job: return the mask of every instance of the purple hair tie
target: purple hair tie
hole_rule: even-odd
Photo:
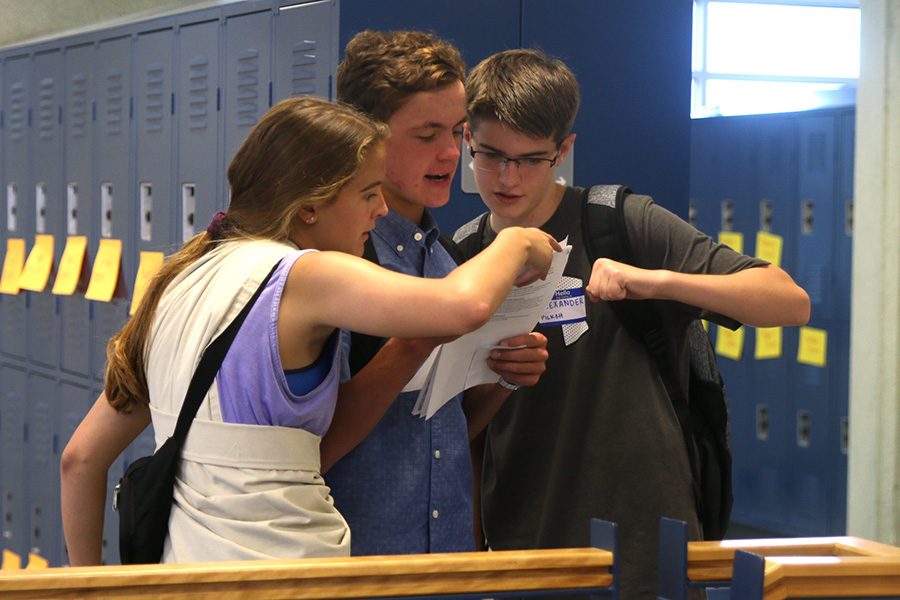
[[[209,236],[216,240],[221,239],[224,235],[227,223],[227,215],[223,212],[219,211],[214,214],[211,221],[208,226],[206,231]]]

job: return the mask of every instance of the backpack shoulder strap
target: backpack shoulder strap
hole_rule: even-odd
[[[627,196],[632,192],[628,187],[620,185],[599,185],[583,189],[582,224],[584,242],[591,262],[599,258],[608,258],[621,262],[633,264],[633,257],[625,228],[624,207]]]
[[[449,237],[441,233],[438,237],[438,241],[444,248],[457,266],[463,263],[466,259],[460,246]]]
[[[458,229],[453,236],[453,240],[459,249],[462,257],[463,261],[468,259],[479,253],[484,247],[484,236],[485,228],[488,226],[489,212],[486,212],[470,221]]]

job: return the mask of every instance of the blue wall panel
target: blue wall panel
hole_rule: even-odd
[[[94,210],[99,198],[93,177],[93,115],[95,47],[93,43],[87,42],[67,47],[65,51],[65,96],[63,110],[63,122],[65,139],[64,156],[65,232],[67,236],[87,236],[89,243],[85,258],[85,274],[89,272],[99,230],[98,209]],[[73,296],[59,296],[61,331],[61,351],[60,366],[62,371],[84,376],[91,376],[91,317],[90,302],[83,297],[83,286]]]
[[[34,227],[34,212],[33,191],[30,187],[30,105],[32,97],[31,57],[25,54],[6,59],[4,78],[4,108],[3,154],[7,216],[7,238],[20,238],[25,240],[26,254],[33,241]],[[0,317],[0,352],[12,358],[25,359],[27,354],[27,293],[22,292],[14,296],[5,296]]]
[[[523,0],[522,46],[539,48],[566,61],[580,80],[582,103],[576,123],[575,184],[582,185],[601,183],[621,183],[654,197],[656,201],[682,217],[687,217],[690,123],[691,35],[692,15],[690,3],[649,0],[606,2]],[[624,42],[630,32],[643,32],[640,43],[633,44]],[[493,21],[479,19],[484,25],[491,26]]]
[[[2,512],[2,536],[0,546],[13,551],[23,557],[27,555],[29,542],[28,527],[28,504],[25,462],[22,458],[26,455],[25,434],[26,423],[27,383],[25,368],[14,364],[0,363],[0,381],[4,382],[0,394],[0,485],[0,512]]]
[[[64,142],[61,115],[64,93],[63,57],[59,48],[49,51],[36,53],[33,60],[34,92],[33,105],[31,197],[35,205],[35,225],[34,234],[48,234],[54,237],[54,264],[58,266],[64,243],[64,233],[65,188],[62,181],[63,149]],[[31,361],[45,367],[58,368],[60,360],[60,323],[57,299],[51,292],[53,281],[52,273],[43,292],[29,292],[28,356]]]
[[[176,191],[176,232],[182,242],[203,230],[213,214],[227,207],[227,190],[220,182],[220,153],[221,149],[220,116],[217,103],[220,80],[219,34],[221,26],[218,20],[182,25],[177,34],[178,56],[176,80],[176,133],[178,148],[178,185]]]

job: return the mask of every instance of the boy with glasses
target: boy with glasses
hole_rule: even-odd
[[[483,428],[513,387],[535,384],[547,359],[545,337],[534,332],[503,341],[516,349],[497,351],[489,364],[502,378],[501,383],[476,387],[450,401],[428,421],[411,414],[418,392],[401,393],[402,388],[434,347],[444,340],[381,340],[355,334],[351,334],[350,361],[354,377],[342,385],[332,427],[321,442],[322,468],[338,509],[351,527],[351,554],[358,555],[465,551],[474,549],[472,498],[473,477],[468,439]],[[413,31],[363,31],[349,42],[337,74],[337,98],[388,124],[392,133],[386,142],[386,173],[382,189],[390,213],[379,219],[366,244],[366,257],[389,269],[423,277],[442,277],[456,266],[453,254],[460,255],[452,241],[441,237],[430,211],[449,202],[450,187],[459,163],[465,113],[465,67],[457,49],[434,35]]]
[[[576,547],[589,545],[589,518],[603,518],[619,524],[619,554],[616,558],[622,599],[655,597],[658,521],[662,515],[687,520],[693,539],[701,537],[693,496],[691,471],[682,433],[651,354],[623,328],[609,304],[621,299],[660,299],[669,347],[686,359],[688,322],[699,316],[724,323],[736,321],[758,326],[801,325],[809,319],[809,299],[782,269],[719,245],[645,196],[630,195],[624,205],[627,232],[636,265],[600,259],[591,263],[582,240],[582,190],[556,182],[555,166],[570,152],[576,138],[572,129],[579,102],[578,82],[565,64],[532,50],[511,50],[489,57],[473,69],[466,82],[468,125],[465,133],[478,190],[490,212],[459,229],[454,237],[469,257],[490,243],[503,227],[536,226],[573,246],[561,285],[574,297],[586,293],[592,302],[576,305],[564,318],[537,328],[547,336],[551,358],[536,386],[517,391],[500,409],[484,434],[481,515],[486,543],[493,549]],[[677,376],[686,390],[689,364],[683,359]]]

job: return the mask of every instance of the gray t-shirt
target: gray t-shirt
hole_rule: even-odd
[[[621,325],[607,302],[586,303],[586,331],[562,332],[566,326],[540,326],[536,329],[548,337],[549,361],[538,385],[514,392],[495,417],[487,430],[481,492],[482,522],[488,544],[495,549],[582,547],[589,545],[589,520],[595,517],[617,522],[619,543],[618,567],[623,599],[655,597],[658,529],[661,515],[686,520],[694,539],[699,535],[688,460],[679,424],[651,355]],[[625,205],[626,226],[636,265],[643,268],[722,274],[767,264],[718,244],[645,196],[629,195]],[[585,287],[592,268],[582,240],[582,189],[568,187],[559,208],[541,229],[574,246],[564,273],[569,288]],[[697,308],[673,302],[660,302],[669,349],[681,357],[678,374],[686,391],[689,372],[686,325],[698,316],[734,326],[734,322],[718,315],[702,314]],[[472,224],[460,228],[455,239],[466,249],[466,238],[477,234]],[[487,226],[481,243],[488,244],[497,235]]]

